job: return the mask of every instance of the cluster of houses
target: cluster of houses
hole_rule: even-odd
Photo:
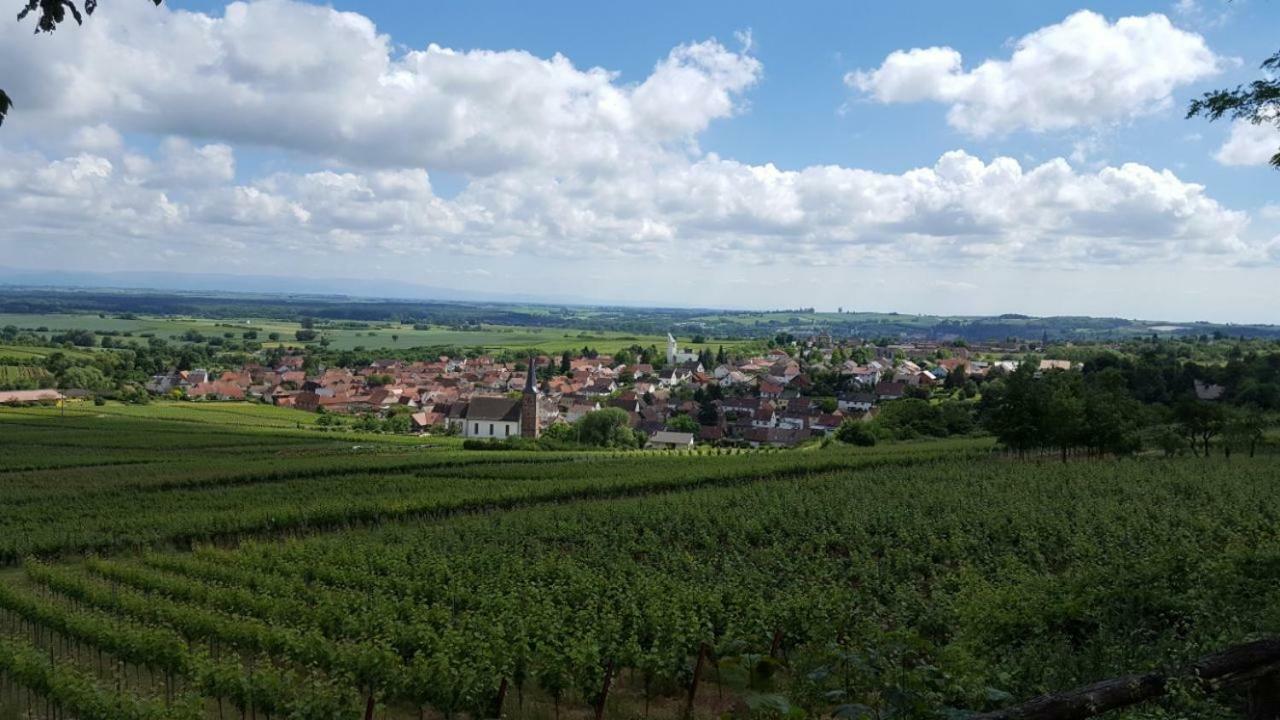
[[[876,358],[861,363],[842,359],[834,345],[813,341],[710,367],[704,367],[697,353],[682,351],[669,335],[663,366],[620,364],[608,355],[574,358],[563,368],[559,358],[533,358],[540,369],[552,364],[556,370],[540,382],[527,371],[528,362],[501,362],[489,357],[441,357],[428,361],[384,360],[357,369],[331,368],[306,372],[302,355],[284,356],[274,368],[252,363],[230,372],[212,373],[200,369],[157,375],[146,386],[156,394],[178,393],[192,399],[240,400],[254,399],[308,411],[353,414],[407,412],[417,432],[451,431],[469,438],[501,439],[534,435],[558,422],[573,423],[588,413],[610,407],[626,411],[634,428],[644,433],[654,447],[679,447],[701,442],[763,446],[791,446],[833,430],[848,418],[864,420],[874,417],[879,403],[905,397],[910,387],[931,387],[960,369],[978,378],[995,367],[971,358],[967,348],[955,348],[947,357],[928,364],[903,358],[908,354],[919,358],[931,349],[912,346],[867,347]],[[839,373],[847,390],[825,400],[811,396],[813,372]],[[698,421],[698,430],[681,432],[672,428],[672,421],[682,414]],[[701,396],[710,409],[694,399]]]

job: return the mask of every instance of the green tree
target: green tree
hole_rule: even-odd
[[[879,431],[894,439],[910,439],[924,436],[929,437],[943,437],[948,434],[939,407],[921,399],[905,398],[885,403],[880,408],[880,412],[871,423],[873,431]]]
[[[684,432],[691,433],[696,435],[700,428],[698,421],[686,414],[678,414],[669,419],[666,425],[667,429],[678,432]]]
[[[1141,403],[1128,391],[1123,373],[1117,368],[1108,368],[1086,378],[1084,390],[1084,411],[1082,437],[1085,445],[1095,454],[1127,455],[1139,450],[1142,444],[1141,435],[1146,413]]]
[[[718,425],[719,417],[717,406],[709,399],[700,402],[698,416],[698,421],[699,425],[712,426]]]
[[[851,417],[842,422],[835,432],[836,439],[843,443],[861,446],[874,446],[877,441],[875,434],[862,422]]]
[[[580,443],[602,447],[634,448],[638,446],[636,436],[629,427],[630,417],[623,409],[610,407],[587,413],[575,423],[575,435]]]
[[[942,422],[948,435],[964,435],[972,432],[976,426],[974,414],[974,404],[970,402],[954,401],[943,401],[938,407]]]
[[[1194,100],[1189,104],[1187,118],[1203,116],[1212,122],[1226,116],[1259,125],[1272,125],[1280,129],[1280,51],[1262,62],[1260,69],[1267,75],[1262,79],[1253,81],[1246,86],[1238,86],[1234,89],[1222,89],[1205,93],[1202,97]],[[1280,150],[1269,159],[1272,166],[1280,169]]]
[[[967,369],[965,365],[956,365],[955,369],[948,373],[943,383],[945,389],[950,390],[962,389],[968,380]]]
[[[1051,371],[1039,380],[1044,394],[1043,413],[1037,420],[1042,437],[1040,444],[1057,448],[1063,462],[1067,461],[1068,452],[1083,443],[1085,428],[1085,405],[1083,395],[1081,374],[1076,372]]]
[[[1186,396],[1175,406],[1174,415],[1182,435],[1189,444],[1194,454],[1200,455],[1202,448],[1205,459],[1209,457],[1211,440],[1221,432],[1223,424],[1223,413],[1221,407]]]
[[[1266,421],[1262,413],[1255,408],[1230,408],[1225,413],[1222,429],[1224,452],[1228,458],[1233,450],[1247,451],[1249,457],[1254,457],[1257,447],[1265,438]]]
[[[99,368],[88,366],[77,366],[67,368],[59,377],[58,384],[60,388],[67,388],[82,389],[94,391],[105,391],[113,389],[113,384]]]

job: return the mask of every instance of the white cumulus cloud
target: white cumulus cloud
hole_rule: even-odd
[[[1241,166],[1267,164],[1276,153],[1280,151],[1280,131],[1275,124],[1268,123],[1254,124],[1246,120],[1234,120],[1228,138],[1215,154],[1215,159],[1224,165]]]
[[[1216,73],[1223,61],[1209,49],[1202,36],[1176,28],[1163,14],[1121,18],[1113,23],[1091,11],[1078,11],[1057,24],[1044,27],[1019,39],[1008,60],[989,59],[966,72],[960,52],[946,46],[893,51],[877,69],[850,72],[845,83],[881,103],[933,101],[949,105],[947,122],[960,131],[977,136],[1002,134],[1017,130],[1052,131],[1126,120],[1168,108],[1174,89]]]
[[[74,31],[35,38],[24,24],[0,23],[0,67],[6,68],[6,88],[23,110],[6,123],[6,131],[33,134],[104,122],[118,129],[278,147],[365,166],[431,167],[472,174],[485,174],[522,166],[607,167],[626,155],[660,151],[666,144],[683,144],[714,120],[734,114],[740,94],[759,79],[760,61],[710,40],[678,46],[639,83],[623,83],[617,74],[601,68],[581,69],[561,54],[546,59],[521,51],[455,50],[434,45],[401,53],[364,15],[288,0],[232,2],[220,17],[128,2],[104,4],[90,21]]]

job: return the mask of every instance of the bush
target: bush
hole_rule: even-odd
[[[851,418],[843,421],[836,431],[835,436],[838,441],[848,444],[867,447],[875,445],[877,441],[876,437],[866,425],[860,421]]]

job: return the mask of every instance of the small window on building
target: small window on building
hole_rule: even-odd
[[[479,423],[475,423],[474,426],[473,434],[478,435],[480,434],[479,425]]]
[[[505,426],[505,434],[506,436],[510,436],[511,432],[511,427],[509,424]]]
[[[489,435],[492,436],[495,434],[494,431],[494,424],[490,423],[489,426]]]

